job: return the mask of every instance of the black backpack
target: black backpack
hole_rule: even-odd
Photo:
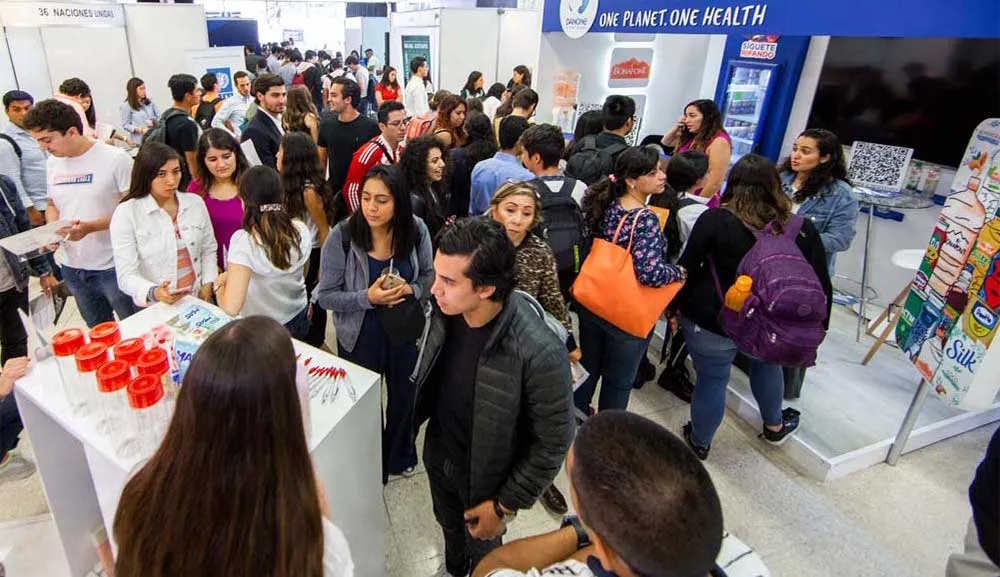
[[[199,125],[203,131],[211,128],[211,124],[216,112],[215,107],[217,104],[225,99],[218,97],[210,102],[202,101],[200,102],[196,111],[195,120]]]
[[[141,141],[143,145],[147,142],[158,142],[163,144],[167,144],[167,123],[173,118],[181,116],[187,116],[187,113],[174,107],[170,107],[162,113],[155,126],[144,134]]]
[[[22,150],[13,138],[8,135],[4,133],[0,133],[0,138],[6,141],[10,144],[18,158],[22,158]]]
[[[612,173],[617,155],[628,147],[626,144],[618,142],[603,148],[597,146],[597,135],[590,135],[583,138],[577,146],[576,150],[568,160],[565,171],[566,175],[582,181],[589,186]]]
[[[576,278],[589,250],[590,245],[581,209],[572,196],[577,180],[565,177],[558,192],[553,192],[543,179],[537,178],[530,182],[538,192],[542,208],[542,222],[535,231],[545,239],[553,250],[561,291],[565,298],[569,299],[569,290]]]

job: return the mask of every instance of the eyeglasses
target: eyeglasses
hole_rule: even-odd
[[[403,120],[391,121],[386,124],[394,128],[404,127],[408,125],[409,120],[407,118]]]

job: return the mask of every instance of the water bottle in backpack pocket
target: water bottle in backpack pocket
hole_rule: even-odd
[[[815,364],[817,350],[825,337],[826,331],[824,327],[828,310],[827,296],[817,275],[796,244],[796,238],[803,225],[803,219],[795,214],[784,227],[772,222],[761,231],[750,228],[757,241],[740,262],[736,275],[750,277],[749,292],[738,311],[725,305],[721,307],[719,322],[724,332],[731,338],[741,351],[763,361],[789,367],[809,367]],[[726,303],[714,264],[710,259],[709,265],[719,300]]]

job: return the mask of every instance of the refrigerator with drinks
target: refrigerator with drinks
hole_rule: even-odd
[[[730,138],[732,146],[731,165],[750,152],[766,156],[777,162],[809,42],[809,37],[777,36],[766,35],[740,36],[733,35],[728,38],[715,99],[722,115],[723,126]]]

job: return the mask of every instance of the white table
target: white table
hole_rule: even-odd
[[[118,458],[110,444],[85,421],[72,416],[62,391],[56,361],[50,358],[34,364],[28,375],[16,383],[15,392],[22,419],[31,439],[36,461],[50,508],[62,543],[69,574],[75,577],[85,576],[99,560],[89,535],[102,524],[110,536],[119,497],[129,475],[142,464]],[[356,393],[357,402],[352,402],[343,387],[334,402],[323,405],[318,397],[310,403],[311,437],[308,445],[317,474],[325,486],[333,521],[347,536],[358,576],[383,576],[385,555],[381,474],[381,409],[379,375],[300,342],[294,341],[296,352],[320,362],[345,368]],[[123,338],[137,337],[167,320],[195,300],[189,297],[172,306],[157,304],[120,323]]]

